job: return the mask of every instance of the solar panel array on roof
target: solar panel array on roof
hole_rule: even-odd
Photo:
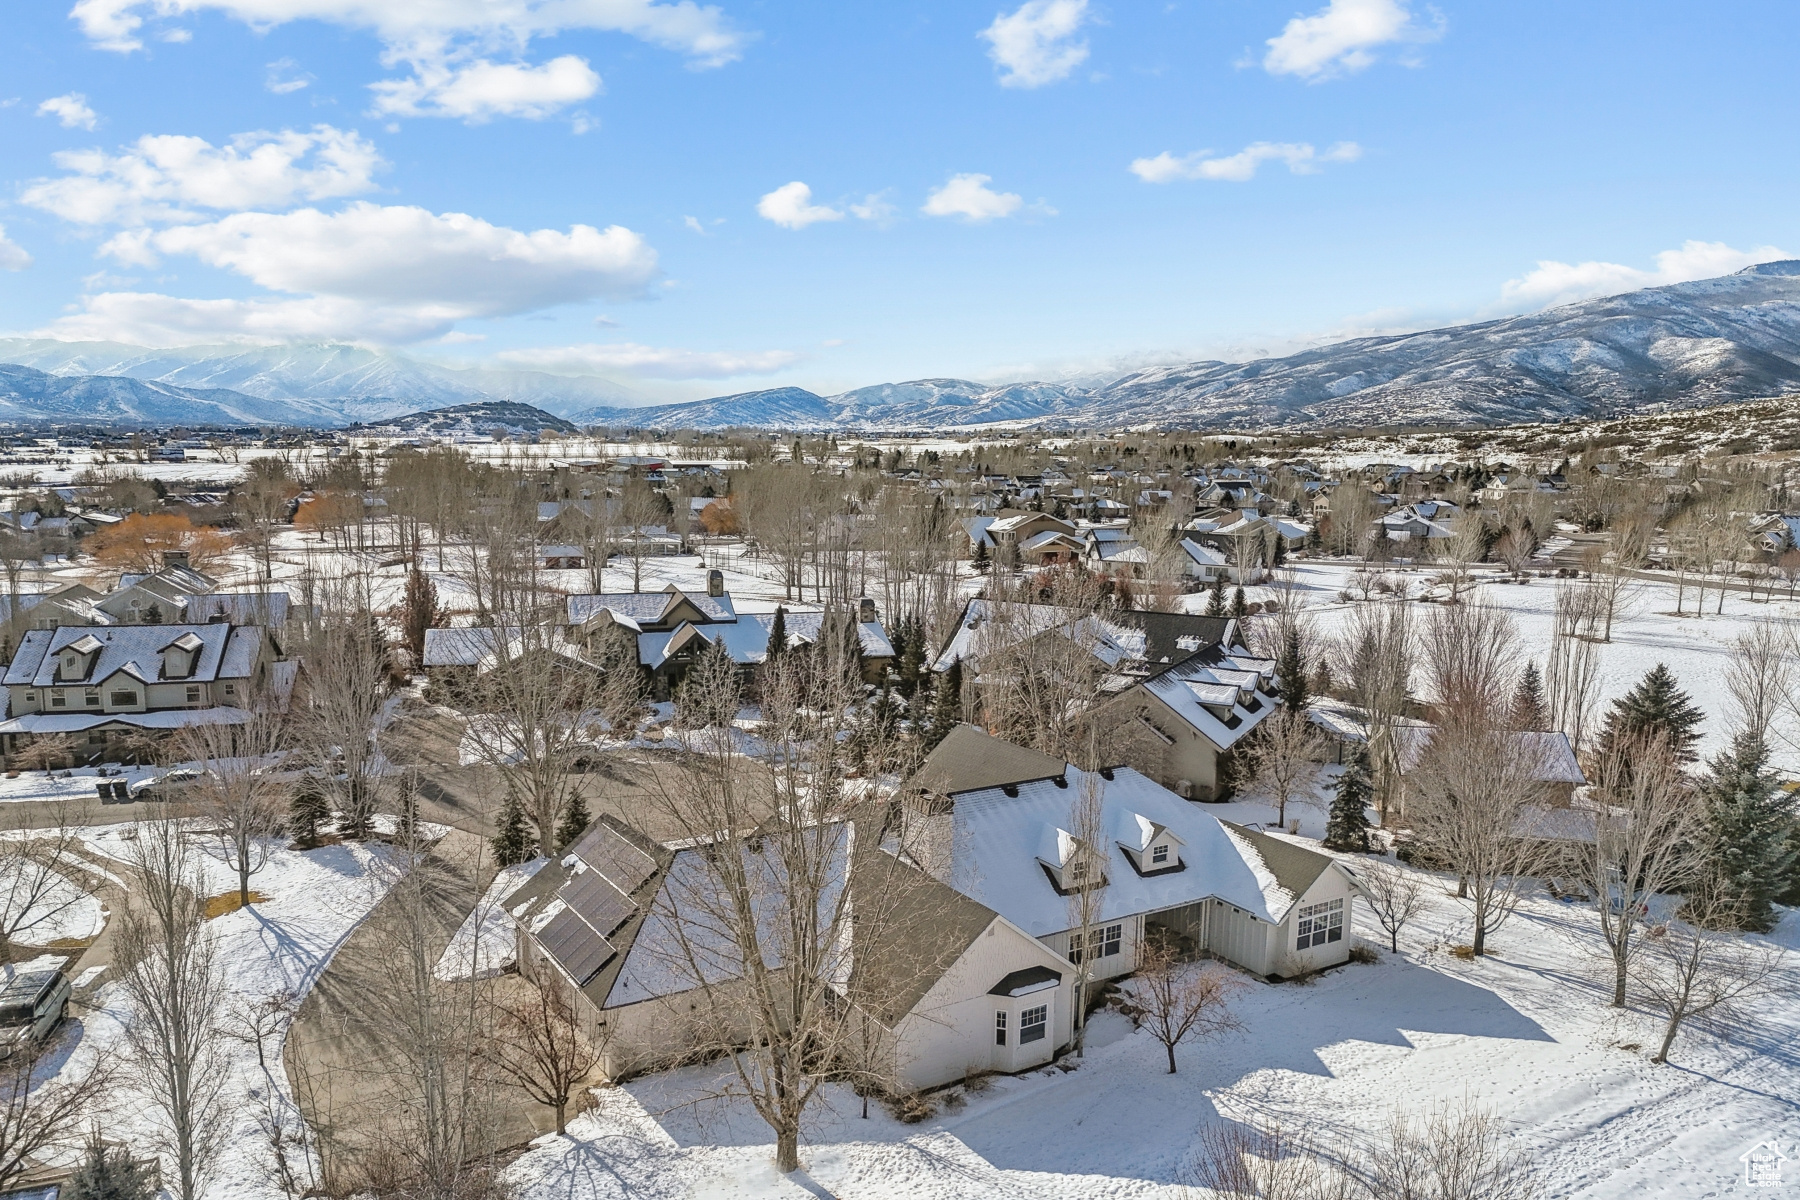
[[[572,909],[565,909],[551,918],[537,934],[538,942],[579,986],[585,986],[617,953],[613,945]]]
[[[599,871],[591,869],[573,875],[558,892],[558,896],[602,936],[610,935],[635,913],[637,906]]]
[[[653,858],[626,840],[620,833],[603,822],[596,822],[569,851],[591,867],[601,872],[622,892],[628,895],[633,892],[656,872],[657,866]]]

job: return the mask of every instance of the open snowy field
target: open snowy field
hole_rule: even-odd
[[[1609,643],[1597,643],[1600,683],[1595,713],[1602,719],[1610,702],[1630,689],[1658,662],[1665,663],[1707,716],[1700,728],[1702,760],[1724,748],[1729,739],[1730,704],[1724,674],[1735,638],[1758,622],[1772,620],[1786,624],[1800,617],[1800,605],[1779,593],[1773,601],[1750,600],[1740,591],[1726,595],[1723,615],[1714,614],[1718,591],[1708,590],[1705,616],[1694,616],[1695,592],[1690,583],[1685,600],[1686,616],[1675,617],[1675,587],[1662,581],[1640,580],[1630,582]],[[1557,579],[1533,578],[1524,584],[1485,582],[1463,596],[1465,601],[1498,606],[1513,614],[1521,657],[1544,669],[1550,646]],[[1319,633],[1331,638],[1345,629],[1357,604],[1382,602],[1345,601],[1338,598],[1357,569],[1349,563],[1301,560],[1293,563],[1294,597],[1304,605]],[[1800,729],[1789,712],[1776,721],[1773,766],[1800,776]],[[1389,567],[1390,573],[1408,576],[1417,596],[1439,572],[1431,566],[1407,570]],[[1253,587],[1246,592],[1252,602],[1282,594],[1273,587]],[[1205,596],[1187,597],[1188,609],[1199,612]],[[1436,605],[1416,604],[1421,622]]]
[[[1535,899],[1498,935],[1495,955],[1468,963],[1446,949],[1468,938],[1466,911],[1439,886],[1429,912],[1402,934],[1402,953],[1369,965],[1348,965],[1301,984],[1253,985],[1237,1002],[1245,1030],[1217,1043],[1179,1048],[1179,1074],[1166,1075],[1161,1045],[1111,1012],[1097,1017],[1086,1057],[955,1097],[923,1124],[901,1125],[878,1107],[863,1121],[856,1098],[840,1090],[816,1113],[803,1154],[811,1182],[839,1200],[975,1200],[985,1197],[1188,1200],[1201,1131],[1218,1121],[1273,1121],[1321,1152],[1369,1138],[1399,1105],[1415,1112],[1468,1098],[1498,1114],[1535,1163],[1544,1200],[1744,1196],[1738,1155],[1765,1138],[1800,1138],[1800,914],[1790,913],[1775,939],[1785,945],[1781,994],[1761,1003],[1752,1030],[1731,1040],[1684,1029],[1668,1066],[1648,1062],[1657,1023],[1641,1012],[1614,1013],[1587,979],[1598,940],[1590,911],[1569,903]],[[568,1139],[544,1138],[513,1168],[526,1200],[660,1200],[678,1197],[806,1197],[810,1189],[774,1174],[767,1130],[745,1106],[713,1102],[688,1107],[716,1075],[693,1067],[597,1093],[598,1107],[572,1124]],[[1358,924],[1363,940],[1386,945],[1378,928]]]

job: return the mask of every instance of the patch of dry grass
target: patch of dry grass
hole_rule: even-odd
[[[208,898],[205,903],[205,919],[211,920],[236,911],[243,906],[240,902],[240,894],[236,889],[223,894]],[[249,894],[249,902],[253,904],[266,901],[269,897],[253,889]]]

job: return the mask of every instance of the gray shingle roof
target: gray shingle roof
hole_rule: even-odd
[[[100,642],[99,654],[82,682],[99,683],[121,671],[146,682],[164,679],[162,652],[189,633],[202,643],[192,671],[179,679],[200,682],[223,678],[247,678],[253,670],[260,641],[260,630],[215,623],[195,625],[161,625],[106,627],[62,627],[55,630],[31,631],[24,637],[5,678],[5,683],[44,687],[56,685],[57,656],[63,648],[89,636]]]
[[[1060,759],[992,737],[976,726],[959,723],[931,753],[903,787],[904,791],[925,790],[941,796],[1063,776],[1066,764]]]

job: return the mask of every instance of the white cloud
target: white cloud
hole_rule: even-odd
[[[1417,24],[1403,0],[1330,0],[1326,7],[1310,16],[1291,18],[1278,36],[1268,39],[1262,66],[1272,74],[1293,74],[1313,83],[1363,69],[1375,62],[1375,49],[1385,45],[1432,41],[1443,34],[1442,17],[1429,27]]]
[[[314,79],[311,74],[300,71],[296,62],[290,58],[283,58],[266,64],[265,88],[274,94],[285,95],[307,88]]]
[[[1689,240],[1679,248],[1657,253],[1655,269],[1645,270],[1603,261],[1589,261],[1573,264],[1541,259],[1535,269],[1520,278],[1507,281],[1502,288],[1503,301],[1510,307],[1536,309],[1592,297],[1730,274],[1753,264],[1795,257],[1780,248],[1768,245],[1741,251],[1724,243]]]
[[[416,63],[412,78],[382,81],[369,86],[375,94],[375,115],[451,117],[478,124],[499,115],[541,120],[568,106],[590,98],[600,90],[601,80],[585,60],[569,54],[537,66],[477,59],[453,66],[427,61]]]
[[[846,215],[843,211],[826,206],[811,204],[812,193],[809,186],[801,181],[792,181],[762,196],[757,204],[757,211],[760,216],[785,228],[798,230],[815,223],[841,220]]]
[[[216,10],[261,32],[291,21],[312,20],[372,31],[382,43],[384,66],[409,66],[411,76],[374,83],[376,114],[448,117],[474,122],[498,116],[544,117],[596,93],[601,81],[584,60],[568,54],[538,66],[524,61],[533,39],[582,30],[619,33],[684,54],[695,68],[718,67],[739,57],[751,36],[732,27],[718,6],[687,0],[214,0],[78,0],[70,12],[94,46],[124,53],[142,49],[145,21]],[[296,90],[297,76],[270,77],[270,88]],[[593,128],[592,119],[578,114],[573,123],[577,134]],[[495,61],[496,54],[516,61]]]
[[[1063,80],[1090,55],[1087,41],[1073,39],[1088,17],[1087,0],[1029,0],[1014,13],[997,15],[991,24],[976,36],[989,42],[989,57],[1004,72],[999,79],[1002,86],[1032,88]]]
[[[85,94],[72,92],[45,100],[37,108],[36,115],[42,116],[49,115],[56,116],[64,128],[81,128],[92,131],[97,124],[97,113],[87,104]]]
[[[647,378],[675,380],[728,378],[737,376],[775,373],[800,360],[802,355],[784,350],[737,353],[696,351],[648,346],[634,343],[590,343],[577,345],[503,351],[495,358],[510,365],[564,373],[610,372],[631,374]]]
[[[1209,158],[1210,151],[1201,151],[1178,157],[1166,151],[1154,157],[1135,159],[1129,169],[1147,183],[1165,183],[1180,180],[1206,180],[1244,182],[1252,180],[1263,162],[1276,161],[1284,162],[1292,173],[1313,173],[1321,163],[1356,161],[1361,155],[1361,147],[1353,142],[1336,143],[1321,154],[1310,143],[1280,143],[1256,142],[1233,155]]]
[[[706,236],[707,232],[702,222],[694,216],[688,215],[683,218],[684,225],[694,233]]]
[[[886,197],[886,192],[868,194],[862,202],[848,204],[848,211],[859,219],[885,226],[892,222],[897,209]]]
[[[17,244],[6,237],[4,227],[0,225],[0,270],[18,271],[29,267],[33,260],[30,254]]]
[[[333,215],[308,208],[284,214],[241,212],[214,222],[118,234],[101,249],[121,262],[150,265],[164,255],[187,255],[206,265],[231,271],[265,288],[295,297],[195,300],[148,293],[105,293],[86,298],[84,312],[56,321],[57,336],[109,337],[148,344],[176,344],[205,336],[248,338],[347,338],[406,343],[444,335],[459,320],[517,315],[569,302],[641,294],[657,274],[657,254],[636,232],[620,227],[518,232],[463,214],[435,214],[421,208],[356,203]]]
[[[1023,199],[1017,194],[996,192],[985,186],[992,178],[984,174],[958,174],[951,177],[945,184],[929,193],[921,211],[928,216],[957,216],[974,223],[1009,216],[1021,209]]]
[[[319,124],[309,131],[252,132],[237,135],[219,148],[195,136],[147,135],[115,155],[98,149],[60,152],[52,160],[71,174],[32,182],[21,194],[23,202],[81,224],[139,224],[150,221],[193,220],[200,209],[231,210],[279,207],[358,194],[372,189],[374,173],[386,165],[373,144],[354,132]]]

